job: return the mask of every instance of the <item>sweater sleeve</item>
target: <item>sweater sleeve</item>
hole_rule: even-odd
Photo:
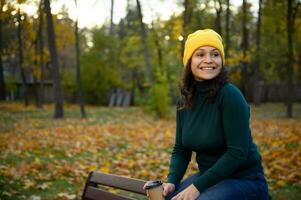
[[[250,133],[249,122],[249,117],[250,117],[248,104],[239,90],[239,89],[230,84],[225,86],[221,91],[220,101],[221,109],[222,122],[224,130],[224,134],[226,143],[226,150],[225,152],[214,165],[201,175],[193,184],[198,189],[200,193],[209,187],[228,177],[236,170],[247,160],[248,152],[248,142]]]
[[[168,178],[168,182],[176,185],[179,184],[185,173],[188,165],[191,159],[192,151],[186,148],[182,145],[182,131],[180,115],[180,111],[178,110],[177,109],[176,116],[176,133],[175,142],[171,156],[171,160],[169,170]]]

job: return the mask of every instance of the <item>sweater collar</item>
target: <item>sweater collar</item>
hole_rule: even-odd
[[[195,81],[195,85],[197,93],[200,94],[206,94],[210,89],[210,87],[209,87],[211,83],[211,81],[210,80],[207,80],[203,81]]]

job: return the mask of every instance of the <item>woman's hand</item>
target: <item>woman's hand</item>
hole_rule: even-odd
[[[171,193],[175,190],[175,185],[171,183],[164,183],[162,184],[163,188],[163,196],[166,196]],[[146,185],[150,182],[146,182],[144,186],[143,187],[144,191],[146,189]]]
[[[163,185],[163,196],[165,197],[171,193],[175,190],[175,185],[171,183],[163,183],[162,187]]]
[[[171,199],[172,200],[195,200],[200,194],[196,187],[193,184],[191,185],[181,192]]]

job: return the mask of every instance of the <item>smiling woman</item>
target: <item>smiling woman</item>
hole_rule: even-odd
[[[164,191],[163,194],[167,200],[207,200],[211,199],[218,200],[268,200],[268,189],[261,162],[261,157],[252,138],[249,122],[250,116],[248,104],[237,87],[228,82],[227,74],[224,67],[225,60],[222,39],[219,34],[210,29],[205,29],[196,31],[188,36],[185,45],[183,60],[185,68],[180,84],[180,91],[181,97],[178,102],[177,108],[176,127],[176,137],[171,159],[167,183],[163,184]],[[196,152],[196,161],[198,165],[199,172],[190,176],[185,180],[181,182],[191,158],[192,152]]]

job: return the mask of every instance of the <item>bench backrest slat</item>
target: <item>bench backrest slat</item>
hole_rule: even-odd
[[[90,180],[91,182],[99,184],[116,188],[132,192],[139,194],[146,195],[146,193],[144,189],[143,191],[143,186],[146,182],[142,180],[125,177],[118,176],[110,174],[106,174],[98,172],[93,172],[93,173]]]
[[[108,192],[94,187],[88,186],[86,192],[86,194],[85,199],[98,200],[130,200],[134,200],[134,199],[126,197],[121,196],[116,194],[110,193]]]

